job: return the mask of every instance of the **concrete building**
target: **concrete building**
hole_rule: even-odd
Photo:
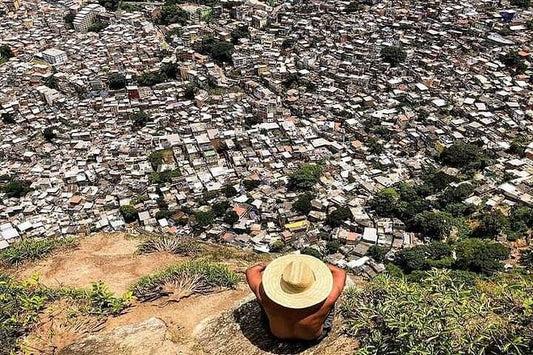
[[[97,15],[101,13],[105,13],[105,8],[97,4],[89,4],[77,13],[75,19],[74,17],[73,26],[76,31],[82,32],[86,32],[93,22]]]
[[[67,59],[67,55],[64,51],[54,48],[50,48],[42,52],[43,59],[50,63],[51,64],[55,65],[56,64],[60,64],[64,63]]]

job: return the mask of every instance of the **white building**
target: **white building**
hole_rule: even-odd
[[[77,13],[73,21],[73,26],[76,31],[83,32],[87,32],[88,29],[94,21],[95,18],[98,13],[105,13],[106,9],[98,4],[89,4]]]
[[[42,52],[43,59],[52,64],[60,64],[64,63],[67,59],[67,57],[66,52],[63,51],[55,48],[51,48]]]

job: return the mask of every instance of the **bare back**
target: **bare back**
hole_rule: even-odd
[[[346,273],[341,269],[328,264],[328,267],[332,273],[334,282],[331,292],[327,299],[320,303],[314,306],[302,309],[290,309],[275,303],[268,298],[265,293],[261,281],[262,272],[267,265],[261,264],[250,268],[246,271],[246,275],[248,283],[268,317],[271,332],[275,336],[281,339],[292,339],[311,340],[320,336],[322,332],[324,320],[340,295],[344,287],[346,279]]]

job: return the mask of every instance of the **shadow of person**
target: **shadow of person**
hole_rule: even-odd
[[[298,354],[316,345],[310,342],[298,341],[291,341],[281,340],[273,336],[270,332],[268,321],[261,308],[258,302],[254,299],[243,304],[233,311],[234,321],[239,325],[243,335],[255,346],[263,351],[276,354]]]

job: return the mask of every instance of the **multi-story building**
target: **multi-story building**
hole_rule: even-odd
[[[105,8],[97,4],[89,4],[77,13],[75,17],[73,22],[73,26],[76,31],[83,32],[87,32],[88,29],[94,21],[94,20],[97,15],[106,11]]]
[[[66,51],[65,53],[64,51],[54,48],[50,48],[42,52],[43,59],[45,60],[51,64],[55,65],[56,64],[60,64],[64,63],[67,59]]]

